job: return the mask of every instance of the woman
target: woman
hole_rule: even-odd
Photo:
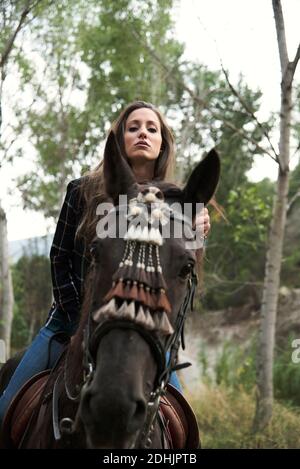
[[[13,397],[23,384],[35,374],[48,368],[53,367],[64,347],[65,342],[75,331],[78,323],[82,297],[84,279],[89,265],[89,247],[95,235],[98,219],[95,215],[98,204],[107,200],[103,175],[102,161],[97,167],[82,178],[70,182],[67,188],[66,196],[62,207],[52,245],[50,255],[54,302],[51,308],[47,322],[37,335],[16,370],[9,384],[0,399],[0,423],[8,406]],[[174,156],[174,143],[172,134],[162,115],[153,105],[141,101],[137,101],[127,106],[120,115],[112,127],[121,149],[133,171],[138,182],[161,180],[167,179],[173,164]],[[208,212],[206,208],[203,213],[197,216],[196,224],[206,236],[210,228]],[[171,383],[180,388],[175,372],[171,377]]]

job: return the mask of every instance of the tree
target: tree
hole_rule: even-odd
[[[0,128],[2,123],[2,94],[3,84],[6,77],[9,57],[12,53],[17,36],[26,24],[30,15],[37,7],[41,0],[26,0],[13,3],[7,0],[3,0],[1,4],[0,29],[0,53],[1,51],[0,65]],[[11,276],[8,257],[7,224],[5,212],[0,203],[0,339],[4,340],[6,345],[6,353],[8,358],[10,351],[10,343],[13,302],[13,296]],[[0,166],[4,163],[0,160]]]
[[[278,163],[279,167],[277,183],[273,204],[273,214],[269,234],[261,313],[261,320],[258,361],[257,402],[254,423],[254,430],[260,430],[268,424],[272,416],[273,396],[273,369],[275,329],[282,257],[284,232],[286,221],[288,202],[289,178],[291,117],[293,100],[292,95],[292,88],[295,71],[300,57],[300,43],[299,45],[294,60],[290,61],[288,56],[284,22],[283,14],[280,0],[272,0],[276,28],[281,70],[281,97],[280,120],[280,133]]]
[[[36,169],[19,179],[19,188],[22,193],[25,207],[42,211],[46,217],[56,218],[65,191],[66,181],[80,175],[81,171],[98,162],[100,154],[99,145],[106,133],[109,123],[113,121],[122,106],[135,99],[158,100],[161,107],[175,105],[178,100],[179,87],[167,85],[164,75],[158,66],[150,60],[147,52],[141,44],[137,44],[132,34],[133,29],[144,36],[152,46],[159,49],[162,58],[175,65],[183,50],[181,45],[168,34],[173,25],[169,10],[172,4],[172,0],[151,0],[140,2],[138,9],[135,1],[129,0],[114,2],[107,0],[86,2],[78,1],[59,5],[47,12],[47,18],[41,22],[37,31],[32,30],[30,40],[43,59],[44,74],[32,73],[28,85],[34,97],[31,109],[20,109],[18,134],[27,131],[36,151]]]
[[[0,204],[0,339],[5,341],[6,358],[9,358],[10,350],[11,327],[13,315],[13,294],[11,274],[9,263],[7,233],[7,222],[5,213]]]
[[[227,195],[224,206],[226,219],[218,223],[213,222],[213,229],[207,246],[203,304],[210,309],[217,309],[235,305],[251,304],[253,308],[258,308],[260,304],[264,272],[264,268],[267,239],[267,230],[271,217],[272,198],[274,190],[274,185],[268,178],[258,183],[243,181],[238,185],[234,185]]]
[[[190,93],[184,93],[180,103],[180,108],[182,116],[178,132],[179,152],[178,164],[184,168],[182,176],[186,178],[200,155],[206,150],[213,145],[217,146],[222,158],[222,172],[218,192],[218,196],[222,201],[226,201],[230,190],[242,184],[247,181],[246,173],[252,166],[254,156],[264,151],[257,148],[263,137],[263,132],[244,108],[237,96],[233,94],[231,89],[220,71],[211,71],[200,65],[190,63],[182,67],[182,73]],[[260,107],[261,92],[257,90],[251,90],[241,77],[236,87],[238,94],[253,112],[257,112]],[[271,124],[265,121],[264,128],[269,129]]]
[[[7,74],[7,68],[10,55],[11,55],[15,45],[17,37],[20,32],[36,14],[40,4],[42,3],[46,4],[49,0],[23,0],[15,2],[12,2],[8,0],[2,0],[1,5],[0,28],[0,49],[1,53],[0,62],[0,71],[1,75],[0,84],[0,109],[1,107],[2,87]],[[0,127],[2,123],[2,114],[0,111]]]

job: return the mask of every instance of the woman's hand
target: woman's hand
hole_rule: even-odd
[[[209,210],[205,207],[202,211],[197,214],[196,215],[195,224],[196,230],[200,231],[200,235],[205,237],[206,238],[209,232],[211,227],[210,222],[210,217],[208,211]]]

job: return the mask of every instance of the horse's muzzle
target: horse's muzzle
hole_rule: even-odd
[[[145,400],[144,396],[138,396],[130,395],[119,388],[115,389],[109,389],[109,386],[105,386],[105,391],[95,387],[92,382],[83,392],[80,409],[80,416],[83,423],[89,444],[93,447],[110,448],[129,448],[139,431],[145,421],[147,404]]]

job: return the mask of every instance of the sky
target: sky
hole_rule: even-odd
[[[211,69],[220,69],[220,60],[229,72],[230,80],[234,83],[241,73],[251,88],[260,88],[263,93],[259,118],[263,119],[267,117],[271,111],[278,112],[280,101],[280,70],[275,27],[271,0],[181,0],[175,10],[174,15],[177,38],[186,45],[186,57],[207,65]],[[54,228],[46,222],[41,214],[25,211],[19,208],[20,198],[12,196],[8,197],[7,192],[12,185],[9,174],[2,171],[0,178],[0,196],[8,217],[8,237],[10,241],[29,237],[46,235],[47,230]],[[289,56],[290,60],[294,58],[300,38],[299,20],[300,16],[300,0],[282,0]],[[258,158],[249,174],[251,180],[257,181],[267,176],[275,180],[277,172],[277,165],[267,156]],[[300,82],[300,63],[295,76],[295,82]],[[274,144],[277,145],[278,136],[274,135]],[[292,168],[296,163],[295,157],[292,163]]]

